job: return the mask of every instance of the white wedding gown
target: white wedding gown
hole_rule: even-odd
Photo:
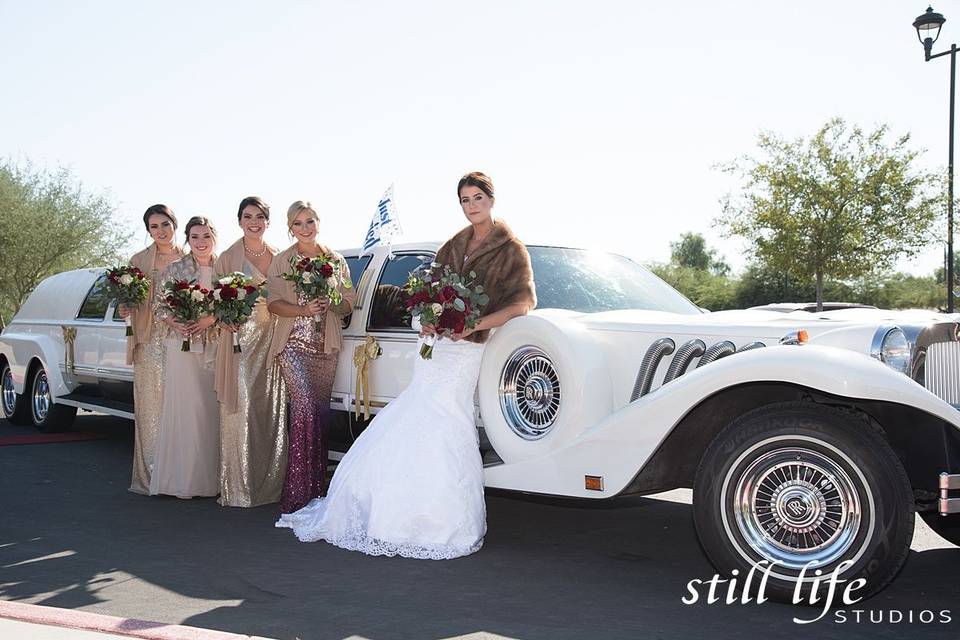
[[[326,497],[315,499],[299,511],[281,516],[275,526],[292,528],[302,542],[325,540],[334,545],[372,555],[399,555],[410,558],[447,559],[470,554],[480,549],[486,529],[482,460],[479,452],[473,401],[484,345],[443,339],[436,341],[432,360],[416,357],[413,380],[401,394],[380,411],[337,466]]]

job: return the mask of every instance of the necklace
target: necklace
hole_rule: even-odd
[[[247,246],[244,239],[243,244],[246,252],[250,253],[251,256],[256,257],[262,257],[265,253],[267,251],[267,247],[266,243],[263,243],[263,248],[258,254],[250,250]]]

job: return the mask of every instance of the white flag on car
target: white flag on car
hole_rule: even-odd
[[[377,206],[377,211],[374,215],[364,241],[361,256],[371,252],[374,247],[383,244],[390,245],[402,232],[396,209],[394,194],[394,185],[391,184],[381,198]]]

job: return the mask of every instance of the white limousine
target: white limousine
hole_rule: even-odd
[[[808,589],[814,568],[825,574],[840,568],[839,579],[865,578],[871,593],[891,582],[907,558],[917,511],[946,539],[960,544],[960,443],[960,328],[956,316],[859,308],[819,313],[754,310],[706,313],[648,271],[621,256],[559,247],[531,246],[539,309],[498,329],[486,346],[477,395],[478,438],[487,487],[552,496],[598,500],[686,487],[693,488],[695,525],[705,552],[721,573],[743,575],[759,564],[770,567],[767,593],[788,600],[798,580]],[[57,274],[39,285],[0,337],[3,416],[47,430],[67,427],[79,407],[132,418],[131,369],[125,363],[124,326],[104,288],[103,268]],[[342,455],[366,424],[352,412],[356,398],[354,348],[372,336],[383,352],[369,367],[373,412],[397,396],[409,379],[416,341],[399,294],[409,272],[433,260],[436,242],[378,248],[371,257],[344,250],[358,289],[356,312],[344,320],[344,345],[331,400],[339,416],[331,434],[332,455]]]

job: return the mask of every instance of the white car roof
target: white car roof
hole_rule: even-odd
[[[105,271],[102,267],[68,271],[53,275],[42,281],[30,295],[15,317],[15,321],[50,320],[65,320],[75,318],[79,308],[96,279]]]

